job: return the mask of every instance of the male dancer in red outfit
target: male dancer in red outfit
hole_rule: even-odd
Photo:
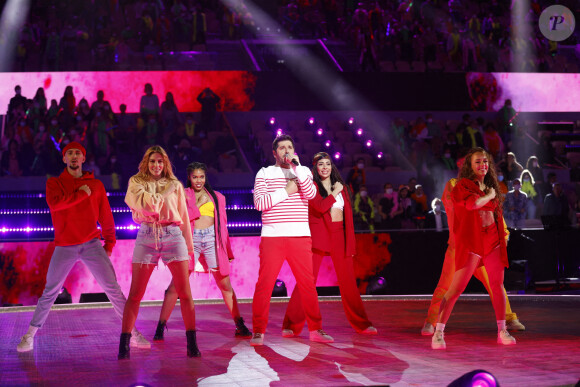
[[[46,197],[51,213],[55,235],[54,242],[56,246],[48,269],[45,288],[39,300],[27,333],[22,338],[17,347],[18,353],[33,350],[33,338],[39,328],[44,324],[69,272],[77,261],[81,260],[92,273],[111,301],[117,315],[122,319],[126,299],[117,281],[113,266],[109,258],[116,242],[114,221],[104,186],[93,174],[82,170],[82,165],[86,159],[86,149],[78,142],[71,142],[62,150],[63,160],[67,167],[60,176],[48,179],[46,187]],[[150,348],[150,343],[135,329],[130,343],[133,347]],[[105,242],[104,247],[100,241],[101,234]],[[102,232],[97,229],[97,222],[101,225]]]
[[[252,346],[262,345],[268,319],[270,301],[275,282],[284,260],[287,260],[296,278],[310,333],[310,340],[318,342],[334,342],[333,338],[322,331],[320,311],[314,281],[312,263],[312,241],[308,221],[308,201],[316,196],[316,188],[312,180],[312,174],[308,168],[300,165],[295,151],[293,139],[287,135],[281,135],[273,141],[273,154],[277,164],[260,170],[256,176],[254,190],[254,203],[257,210],[262,212],[262,228],[260,248],[260,269],[253,300],[253,325],[254,335],[250,342]]]

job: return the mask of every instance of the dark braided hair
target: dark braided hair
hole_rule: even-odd
[[[212,198],[215,204],[215,209],[217,217],[218,229],[218,238],[221,244],[222,237],[221,239],[221,225],[219,209],[219,205],[217,197],[214,191],[211,186],[207,177],[207,168],[206,164],[199,162],[192,162],[187,167],[187,178],[186,187],[188,188],[192,187],[191,184],[190,176],[193,171],[198,169],[203,171],[206,177],[204,187]]]
[[[312,167],[313,181],[315,182],[322,197],[325,198],[329,195],[325,187],[323,186],[322,181],[318,172],[317,165],[318,162],[323,159],[328,159],[331,164],[331,173],[329,177],[331,182],[331,187],[333,187],[336,182],[340,182],[343,185],[346,196],[350,203],[351,200],[351,196],[347,185],[342,178],[337,168],[333,162],[331,157],[328,153],[324,152],[320,152],[315,154],[313,158],[313,169]]]

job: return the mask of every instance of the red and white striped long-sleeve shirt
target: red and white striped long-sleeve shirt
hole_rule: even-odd
[[[297,166],[295,174],[293,169],[286,169],[275,165],[260,169],[256,176],[254,188],[254,203],[257,210],[262,212],[262,237],[284,237],[311,236],[308,221],[308,201],[314,198],[316,194],[316,187],[312,179],[312,174],[308,168],[303,166]],[[288,180],[294,180],[300,189],[295,193],[289,196],[285,189]]]

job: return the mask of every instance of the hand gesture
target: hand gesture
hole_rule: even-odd
[[[293,180],[289,180],[286,185],[285,189],[289,195],[296,193],[298,191],[298,187],[295,181]]]
[[[172,194],[177,188],[177,183],[173,181],[170,181],[167,185],[162,194],[165,198]]]
[[[488,190],[487,196],[488,195],[490,199],[494,199],[496,196],[496,192],[494,188],[493,187],[489,187]]]
[[[298,165],[300,165],[300,161],[298,156],[299,155],[295,154],[290,158],[290,164],[293,169],[297,169],[295,168],[298,166],[291,161],[295,161]]]
[[[336,195],[340,193],[343,190],[344,186],[340,182],[336,182],[334,185],[333,192],[334,195]]]
[[[85,191],[88,196],[91,196],[91,192],[92,193],[90,188],[86,184],[80,187],[79,188],[80,191]]]

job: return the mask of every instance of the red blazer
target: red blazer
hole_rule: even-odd
[[[481,219],[479,215],[479,210],[485,210],[494,211],[497,206],[496,200],[488,202],[485,206],[480,209],[473,209],[476,200],[480,197],[485,196],[484,192],[480,190],[478,185],[474,181],[464,178],[458,181],[452,192],[452,196],[453,206],[455,211],[453,223],[453,228],[456,250],[455,258],[456,262],[456,270],[463,268],[466,264],[469,253],[473,253],[484,256],[484,245],[482,235],[483,228]],[[505,267],[509,266],[507,254],[506,235],[504,227],[504,223],[503,216],[500,214],[495,224],[498,230],[500,248],[501,260]]]
[[[332,243],[330,229],[332,221],[330,213],[330,209],[336,201],[333,195],[323,198],[317,190],[316,195],[313,199],[309,201],[309,223],[312,239],[312,248],[326,252],[330,252]],[[346,257],[356,255],[356,244],[354,230],[352,205],[348,199],[344,189],[341,193],[345,204],[343,213],[344,217],[345,241],[346,250],[345,253]]]

